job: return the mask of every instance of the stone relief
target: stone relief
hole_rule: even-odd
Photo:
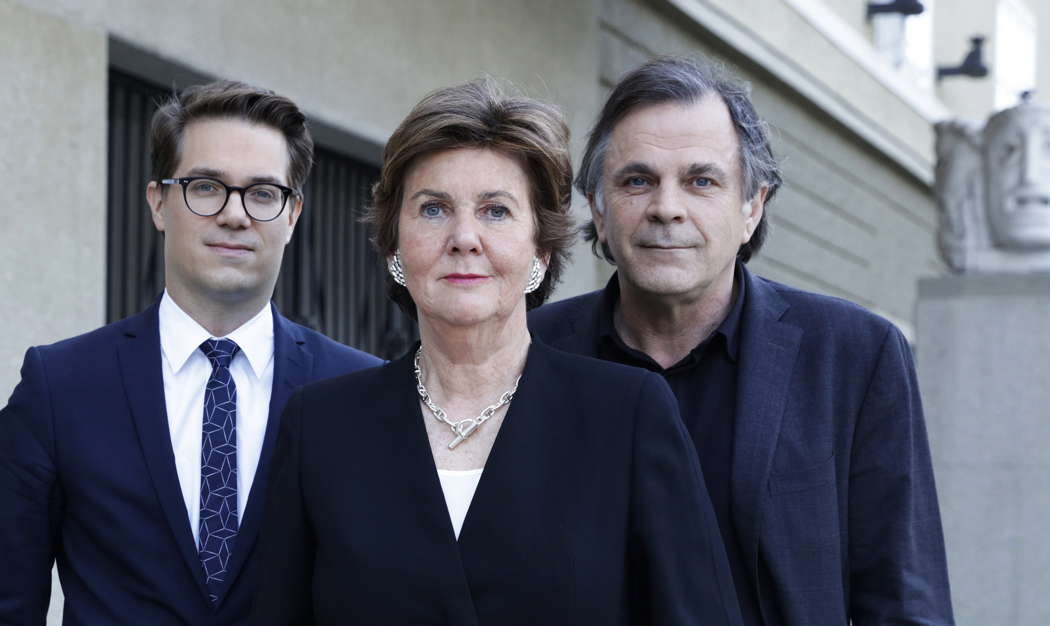
[[[1026,99],[1016,106],[993,115],[982,130],[960,121],[941,122],[936,125],[936,155],[935,188],[939,213],[938,246],[945,261],[953,271],[960,273],[1022,273],[1050,270],[1050,109],[1035,104]]]

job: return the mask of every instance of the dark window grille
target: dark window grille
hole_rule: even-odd
[[[313,170],[304,190],[304,209],[291,243],[286,249],[274,299],[283,315],[337,340],[385,358],[393,358],[403,353],[416,336],[415,323],[386,297],[385,270],[367,240],[367,226],[359,222],[372,184],[378,176],[379,169],[318,145]],[[107,318],[111,322],[142,310],[151,304],[163,289],[163,241],[153,225],[145,199],[145,185],[149,178],[147,131],[152,112],[171,91],[111,68],[109,75]]]

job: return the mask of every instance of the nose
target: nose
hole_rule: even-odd
[[[470,211],[457,211],[451,222],[451,231],[448,238],[448,252],[453,253],[480,254],[482,250],[482,245],[476,216]]]
[[[1025,186],[1036,183],[1039,178],[1040,150],[1041,144],[1038,138],[1030,133],[1025,133],[1022,137],[1021,155],[1022,159],[1021,166],[1021,185]]]
[[[241,191],[232,190],[223,209],[216,216],[216,220],[218,224],[227,227],[241,229],[249,227],[252,222],[244,207]]]
[[[680,192],[675,185],[659,185],[650,196],[650,200],[646,210],[646,215],[649,221],[663,224],[678,223],[685,221],[686,214],[682,200],[679,196]]]

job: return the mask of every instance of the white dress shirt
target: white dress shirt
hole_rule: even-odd
[[[199,524],[202,434],[205,386],[212,372],[210,361],[199,348],[204,341],[214,337],[180,308],[165,291],[159,306],[159,324],[164,390],[169,430],[180,484],[195,542],[199,543]],[[236,425],[237,451],[238,523],[242,518],[259,460],[268,418],[273,376],[273,315],[268,303],[256,316],[226,336],[240,347],[229,368],[236,387],[237,401]]]
[[[467,470],[447,470],[441,469],[437,470],[441,487],[445,498],[455,536],[458,540],[466,516],[483,472],[483,468]]]

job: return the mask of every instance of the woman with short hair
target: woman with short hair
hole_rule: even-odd
[[[418,104],[389,139],[370,217],[376,246],[390,269],[392,297],[418,320],[421,342],[402,358],[378,368],[308,386],[294,396],[284,414],[269,496],[262,552],[264,574],[253,613],[257,624],[489,624],[494,625],[739,624],[736,601],[718,530],[690,438],[678,418],[675,400],[662,378],[645,371],[558,352],[530,339],[525,311],[544,302],[561,273],[572,240],[571,173],[567,127],[556,109],[534,100],[505,94],[493,80],[481,80],[437,91]]]

